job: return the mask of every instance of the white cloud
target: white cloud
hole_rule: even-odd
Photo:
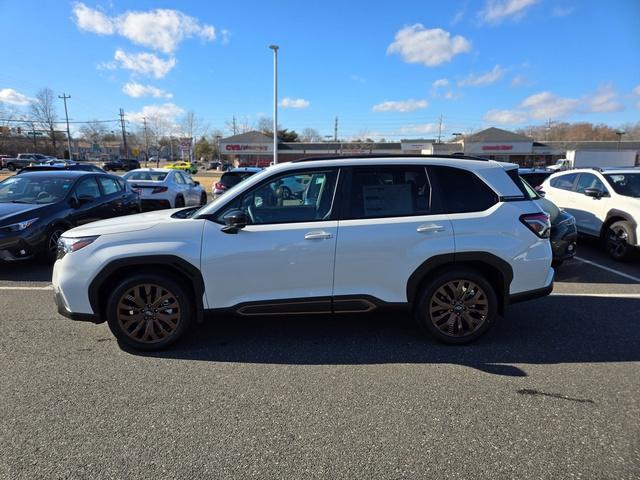
[[[443,87],[442,88],[449,86],[450,83],[448,79],[444,78],[443,78],[436,80],[432,83],[432,87],[435,89]]]
[[[110,35],[114,33],[115,29],[114,22],[106,15],[99,10],[88,7],[82,3],[75,3],[72,10],[76,18],[76,25],[82,30],[102,35]]]
[[[537,0],[487,0],[485,4],[484,9],[480,11],[478,15],[482,22],[489,24],[498,24],[508,19],[512,19],[517,20],[521,18],[526,14],[526,10],[539,1]]]
[[[404,112],[402,113],[410,112],[428,107],[428,103],[426,100],[422,100],[408,99],[410,100],[398,101],[386,101],[375,105],[371,108],[375,112],[387,112],[391,111],[398,112]]]
[[[297,99],[293,98],[286,97],[278,104],[283,108],[287,108],[302,109],[306,108],[310,106],[310,101],[300,98]]]
[[[176,124],[178,118],[185,114],[185,110],[178,106],[172,103],[166,103],[164,104],[144,106],[139,112],[127,112],[127,118],[135,123],[142,123],[145,116],[149,122],[149,120],[156,121],[162,121],[168,124]]]
[[[465,86],[484,86],[492,84],[501,79],[506,71],[506,70],[499,66],[501,65],[496,65],[493,69],[489,71],[482,74],[470,74],[464,79],[457,82],[458,86],[462,87]]]
[[[149,85],[144,85],[139,83],[133,82],[127,82],[123,87],[122,91],[127,95],[131,97],[137,98],[142,97],[146,97],[150,96],[156,98],[164,98],[169,99],[173,97],[172,94],[156,87]]]
[[[528,115],[526,112],[514,110],[503,110],[493,109],[488,111],[485,115],[483,119],[488,122],[504,124],[515,124],[522,123],[528,120]]]
[[[231,35],[231,32],[227,29],[222,29],[220,33],[221,39],[221,41],[223,45],[227,45],[229,43]]]
[[[558,118],[565,117],[576,111],[580,103],[577,99],[559,97],[551,92],[545,91],[530,96],[521,102],[520,107],[528,110],[530,118],[538,120],[552,118]]]
[[[404,27],[396,33],[394,42],[387,47],[387,54],[399,54],[406,63],[419,63],[426,66],[433,67],[448,62],[457,55],[469,52],[471,48],[471,42],[459,35],[452,37],[450,33],[439,28],[429,29],[418,23],[414,25]]]
[[[151,75],[158,79],[164,77],[176,64],[176,60],[173,56],[165,60],[151,53],[146,53],[130,54],[119,49],[115,51],[114,59],[119,63],[122,68],[136,72],[145,75]]]
[[[635,87],[632,91],[633,94],[636,95],[640,96],[640,85],[639,85]]]
[[[617,94],[611,85],[606,85],[601,87],[592,95],[586,97],[587,108],[586,109],[587,112],[596,112],[600,113],[607,112],[615,112],[623,110],[624,106],[617,101]]]
[[[399,132],[403,134],[428,134],[437,133],[440,127],[439,124],[431,123],[427,123],[425,124],[417,124],[407,125],[399,128]],[[441,128],[444,129],[444,123]]]
[[[552,16],[557,17],[564,17],[572,14],[575,8],[571,7],[563,7],[557,6],[552,9]]]
[[[460,22],[463,18],[465,14],[465,10],[461,10],[457,12],[453,18],[450,23],[452,26],[455,25]]]
[[[88,7],[83,3],[75,3],[73,9],[76,25],[82,30],[105,35],[117,33],[134,43],[140,45],[169,54],[174,52],[182,41],[188,38],[196,37],[206,41],[214,41],[216,37],[216,31],[212,25],[202,24],[195,18],[173,9],[156,9],[142,12],[138,11],[129,11],[117,16],[110,17],[98,10]],[[228,30],[223,30],[223,42],[228,41],[229,35]]]
[[[517,87],[518,86],[524,85],[528,82],[525,76],[521,74],[517,74],[512,78],[511,82],[511,86]]]
[[[30,103],[31,99],[25,95],[11,88],[0,89],[0,103],[4,103],[16,105],[27,105]]]

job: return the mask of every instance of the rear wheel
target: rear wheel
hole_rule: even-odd
[[[14,171],[16,170],[16,166],[14,164],[10,163],[10,165],[9,163],[7,167],[9,171]]]
[[[201,195],[200,204],[202,206],[206,205],[207,203],[207,195],[204,191]]]
[[[176,197],[174,205],[175,205],[175,208],[180,208],[185,206],[185,202],[183,197],[181,196],[177,196],[179,197]]]
[[[170,278],[160,274],[150,273],[137,275],[121,282],[116,286],[107,303],[107,320],[110,330],[123,345],[139,350],[155,350],[165,348],[177,341],[184,333],[191,323],[192,303],[189,293]]]
[[[498,306],[495,290],[483,276],[471,269],[455,268],[439,275],[425,286],[420,295],[415,314],[420,326],[439,341],[450,344],[465,344],[473,341],[488,331],[496,321]]]
[[[622,261],[630,259],[634,253],[634,246],[630,243],[634,235],[632,225],[626,221],[617,221],[610,225],[606,231],[605,244],[606,250],[610,257],[617,261]]]

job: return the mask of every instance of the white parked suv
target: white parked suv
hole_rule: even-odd
[[[123,177],[135,192],[139,193],[143,210],[153,210],[165,208],[176,208],[188,206],[201,206],[207,204],[207,195],[205,190],[200,186],[199,182],[193,180],[189,174],[180,170],[143,168],[129,171]]]
[[[601,238],[609,255],[616,260],[626,260],[635,255],[640,241],[640,228],[638,223],[640,218],[640,168],[607,168],[605,169],[578,169],[555,174],[545,180],[541,187],[547,197],[557,205],[574,215],[579,233]]]
[[[53,285],[59,313],[75,320],[106,322],[121,343],[137,349],[162,349],[179,338],[192,324],[219,312],[234,312],[239,315],[323,314],[368,311],[388,305],[410,308],[421,327],[443,342],[466,344],[488,331],[510,303],[549,294],[553,284],[552,254],[549,239],[549,218],[525,192],[515,165],[455,157],[396,157],[311,160],[283,163],[251,176],[205,207],[148,213],[88,224],[63,233],[53,273]],[[282,186],[289,181],[307,185],[300,198],[286,198]]]

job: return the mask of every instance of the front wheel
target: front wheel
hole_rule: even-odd
[[[44,247],[45,249],[42,251],[41,256],[42,260],[48,264],[54,263],[56,259],[57,255],[58,241],[66,229],[61,226],[54,226],[48,231]]]
[[[497,297],[494,289],[484,277],[472,269],[454,268],[439,275],[425,286],[421,292],[415,313],[420,326],[439,341],[450,344],[465,344],[473,341],[488,331],[496,322],[498,307]]]
[[[16,170],[16,166],[13,164],[9,164],[7,168],[11,171],[15,171]]]
[[[634,255],[633,247],[630,242],[634,235],[632,226],[626,221],[617,221],[610,225],[606,232],[605,243],[606,250],[610,257],[617,261],[624,261],[629,259]]]
[[[110,329],[120,343],[137,350],[157,350],[167,347],[177,341],[184,333],[191,323],[192,309],[192,300],[187,290],[169,277],[161,274],[150,273],[137,275],[120,282],[113,291],[107,303],[107,321]]]

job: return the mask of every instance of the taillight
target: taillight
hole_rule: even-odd
[[[548,214],[544,213],[534,213],[530,214],[524,214],[520,216],[520,221],[539,237],[542,238],[549,238],[551,226],[550,222],[550,218]]]
[[[218,190],[225,190],[227,188],[223,183],[219,182],[217,182],[216,184],[215,182],[214,188]]]
[[[154,187],[154,188],[151,193],[153,194],[166,192],[168,189],[168,187]]]

